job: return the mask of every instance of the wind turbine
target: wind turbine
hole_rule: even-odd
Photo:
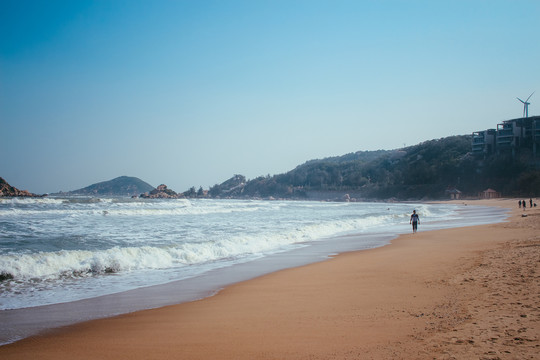
[[[530,103],[528,101],[534,93],[534,90],[529,97],[528,97],[526,101],[524,101],[519,98],[517,98],[518,100],[524,104],[524,108],[523,115],[524,117],[528,117],[528,105],[530,105]]]

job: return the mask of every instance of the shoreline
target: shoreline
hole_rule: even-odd
[[[539,252],[532,244],[539,247],[537,208],[527,209],[528,217],[522,217],[516,200],[455,201],[460,204],[499,206],[512,209],[510,221],[494,224],[421,232],[400,236],[388,246],[336,255],[330,260],[279,271],[229,286],[214,296],[201,300],[77,324],[0,347],[0,356],[5,359],[35,356],[42,358],[160,358],[179,357],[192,359],[341,358],[357,358],[362,354],[367,358],[427,358],[432,355],[443,356],[496,352],[503,359],[505,353],[496,346],[512,349],[508,358],[526,358],[527,351],[538,351],[538,284],[527,283],[527,289],[521,289],[523,279],[535,278],[534,271],[535,263],[513,266],[511,262],[496,263],[511,253],[526,250]],[[522,311],[517,316],[506,319],[511,325],[494,330],[487,320],[494,318],[498,307],[480,297],[489,294],[492,275],[503,265],[522,270],[520,276],[510,284],[508,294],[504,293],[509,309]],[[512,292],[528,290],[537,292],[525,297],[512,298]],[[530,260],[530,253],[514,258],[513,262]],[[489,339],[483,340],[484,333],[495,333]],[[496,290],[501,298],[503,291],[500,285]],[[490,280],[479,283],[482,277]]]
[[[334,255],[354,251],[360,251],[387,245],[401,234],[410,234],[410,225],[405,222],[398,225],[347,234],[336,235],[316,241],[309,241],[295,249],[271,254],[252,260],[203,272],[195,276],[160,284],[75,300],[39,306],[0,310],[0,346],[12,343],[30,336],[34,336],[51,329],[63,327],[83,322],[198,300],[212,295],[232,284],[256,278],[273,272],[327,260]],[[508,211],[486,206],[465,206],[461,204],[451,204],[460,221],[450,217],[445,221],[434,219],[429,215],[424,214],[422,225],[423,231],[469,225],[469,226],[502,221],[508,217]],[[448,205],[442,202],[443,207]]]

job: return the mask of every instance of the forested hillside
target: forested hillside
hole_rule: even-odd
[[[284,174],[262,177],[247,181],[240,174],[220,185],[216,185],[210,189],[210,196],[252,197],[309,198],[312,193],[320,192],[341,194],[351,193],[362,199],[406,199],[445,198],[447,189],[457,188],[466,196],[475,196],[481,191],[491,187],[506,196],[540,196],[540,171],[535,169],[531,153],[523,152],[514,157],[510,154],[495,154],[487,158],[471,155],[471,135],[462,135],[427,141],[417,145],[390,151],[375,151],[359,152],[342,156],[309,161]]]

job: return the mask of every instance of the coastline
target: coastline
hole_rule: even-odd
[[[522,217],[516,200],[456,201],[478,205],[500,206],[513,209],[508,222],[486,225],[430,231],[400,236],[389,246],[338,255],[329,260],[273,273],[227,287],[216,295],[202,300],[78,324],[0,347],[0,356],[4,359],[37,356],[44,359],[83,358],[103,358],[158,359],[176,357],[193,359],[342,358],[442,358],[480,356],[498,356],[502,358],[528,358],[536,354],[539,346],[538,303],[538,281],[534,271],[538,266],[538,210],[527,208],[528,217]]]

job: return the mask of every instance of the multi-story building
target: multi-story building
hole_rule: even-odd
[[[520,118],[504,121],[498,124],[496,129],[492,129],[474,132],[472,140],[472,152],[475,154],[489,154],[495,152],[499,153],[509,151],[513,154],[521,148],[530,148],[535,156],[540,156],[540,116],[534,116],[532,117]]]
[[[495,151],[496,137],[496,129],[489,129],[487,130],[474,132],[472,140],[472,152],[476,154],[489,154]]]

